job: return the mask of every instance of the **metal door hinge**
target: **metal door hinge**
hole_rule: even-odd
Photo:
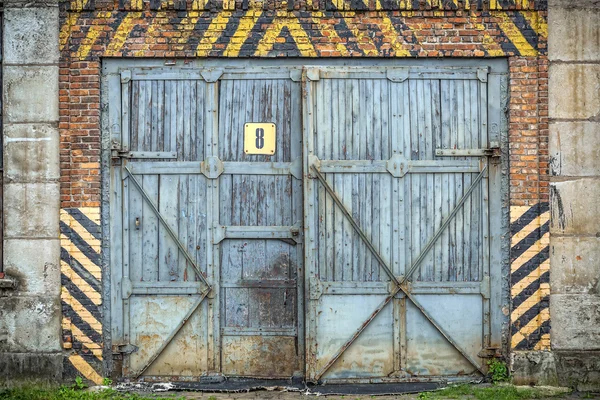
[[[124,354],[130,354],[135,352],[139,349],[137,346],[130,344],[117,344],[112,346],[112,351],[113,355]]]

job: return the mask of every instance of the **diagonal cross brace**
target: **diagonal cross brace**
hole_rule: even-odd
[[[338,350],[330,360],[315,376],[315,380],[319,380],[323,375],[339,358],[344,352],[357,338],[394,297],[401,291],[419,310],[425,317],[458,352],[467,360],[483,375],[486,375],[479,363],[466,353],[454,339],[448,334],[403,285],[415,271],[423,260],[428,252],[470,195],[483,177],[487,169],[487,165],[484,167],[463,196],[411,266],[408,272],[400,281],[393,274],[391,270],[352,216],[323,176],[313,164],[312,168],[319,181],[330,195],[336,204],[342,211],[344,215],[348,218],[352,226],[357,232],[368,248],[386,272],[390,278],[396,285],[395,289],[384,300],[346,342]]]
[[[205,278],[190,255],[166,220],[159,211],[157,207],[127,166],[128,165],[124,165],[124,169],[131,180],[151,207],[159,219],[184,255],[186,259],[190,264],[196,273],[207,287],[178,324],[171,332],[161,345],[148,360],[139,370],[132,373],[132,377],[135,379],[142,375],[163,352],[172,340],[188,321],[212,289],[212,287]]]
[[[124,165],[124,169],[143,197],[148,203],[176,244],[186,259],[203,282],[207,286],[208,292],[212,290],[212,287],[204,277],[203,273],[201,272],[185,247],[181,242],[171,227],[162,215],[150,197],[139,182],[135,177],[127,165]]]

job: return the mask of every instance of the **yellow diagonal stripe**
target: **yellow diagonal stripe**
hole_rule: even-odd
[[[546,236],[550,234],[546,233],[540,240],[536,241],[529,249],[519,256],[516,260],[512,262],[511,267],[511,271],[515,271],[519,269],[522,265],[538,254],[542,250],[543,246],[543,242],[547,240]]]
[[[400,33],[396,31],[392,22],[386,13],[382,13],[381,31],[386,39],[389,39],[391,48],[394,49],[395,55],[397,57],[410,57],[411,55],[409,51],[403,45],[398,38],[404,37]]]
[[[510,207],[510,222],[513,223],[519,219],[521,217],[530,209],[531,209],[531,206],[512,206],[514,207]]]
[[[135,25],[135,20],[140,18],[142,13],[140,12],[129,12],[123,19],[119,25],[112,39],[108,45],[104,55],[109,56],[115,56],[120,55],[120,52],[127,38],[133,29]]]
[[[498,19],[498,24],[500,29],[510,41],[516,48],[521,56],[537,56],[538,53],[527,41],[520,30],[518,29],[512,20],[509,13],[493,13]]]
[[[100,240],[95,238],[83,225],[69,214],[65,212],[64,215],[61,215],[61,221],[63,222],[79,235],[85,242],[97,252],[100,253],[101,249],[101,244]]]
[[[514,234],[511,238],[511,247],[517,244],[528,235],[540,227],[546,222],[548,221],[549,217],[549,212],[547,212],[535,218],[518,232]]]
[[[235,32],[231,38],[224,53],[225,57],[238,57],[242,46],[249,36],[253,28],[262,14],[262,11],[248,10],[242,18],[241,16],[240,22]]]
[[[98,19],[97,23],[93,25],[89,28],[85,38],[81,42],[80,46],[76,55],[80,60],[85,60],[88,56],[90,52],[92,47],[95,43],[100,34],[104,30],[109,28],[104,20],[103,22],[102,19],[107,19],[112,17],[112,12],[108,11],[102,11],[97,14],[96,17]]]
[[[539,12],[535,11],[525,11],[521,13],[524,18],[535,32],[539,36],[546,38],[548,37],[548,28],[547,23],[543,17],[541,16]]]
[[[225,31],[226,26],[231,16],[231,12],[220,12],[217,16],[213,18],[207,30],[197,46],[196,53],[197,57],[207,57],[210,53],[213,48],[213,45],[218,39]]]
[[[101,294],[96,290],[91,287],[86,281],[78,276],[67,263],[61,260],[61,270],[71,281],[78,288],[97,306],[102,304]]]
[[[71,28],[76,24],[78,17],[79,19],[80,14],[79,12],[69,13],[69,14],[65,22],[62,26],[59,35],[59,48],[61,52],[68,42],[69,38],[71,34]]]
[[[284,27],[287,27],[293,40],[294,40],[302,57],[316,57],[317,55],[315,50],[309,38],[296,17],[292,14],[288,16],[287,13],[283,13],[277,16],[276,16],[271,25],[267,30],[258,45],[254,54],[256,56],[268,56],[269,53],[273,48],[276,38],[280,35],[281,31]]]
[[[102,325],[75,297],[71,296],[70,299],[70,304],[73,309],[78,315],[83,320],[90,325],[91,328],[101,335],[102,335]]]
[[[511,345],[513,348],[523,340],[527,338],[530,334],[540,327],[542,323],[549,320],[550,316],[548,308],[544,308],[537,317],[533,318],[529,323],[520,329],[517,333],[512,336],[511,341]]]
[[[82,374],[85,378],[97,384],[101,384],[103,380],[101,376],[95,371],[93,367],[79,355],[73,355],[69,357],[69,361],[72,363],[76,370]]]
[[[95,343],[84,333],[79,329],[76,325],[72,324],[71,327],[73,338],[77,340],[80,343],[93,354],[100,359],[102,358],[102,345]]]
[[[529,297],[521,304],[511,312],[511,321],[516,321],[529,310],[533,307],[537,305],[541,299],[541,293],[539,289],[538,289]]]

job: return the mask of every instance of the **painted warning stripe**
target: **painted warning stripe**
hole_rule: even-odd
[[[95,383],[102,383],[102,317],[101,276],[101,231],[99,222],[100,208],[61,209],[60,223],[61,243],[61,295],[63,316],[62,327],[64,348],[70,351],[64,362],[64,379],[72,379],[77,375]]]
[[[331,1],[331,11],[284,11],[242,10],[211,12],[188,11],[180,12],[101,11],[67,13],[61,29],[60,40],[63,56],[81,60],[92,60],[108,56],[142,57],[153,53],[159,35],[166,31],[174,33],[160,37],[160,45],[174,54],[203,57],[207,56],[228,57],[269,57],[281,55],[311,57],[321,57],[350,55],[380,57],[410,57],[419,55],[422,41],[427,40],[426,32],[412,11],[393,12],[389,11],[369,12],[368,32],[361,26],[356,25],[357,11],[339,13],[335,5]],[[468,42],[475,46],[474,55],[495,57],[512,55],[535,56],[546,51],[546,45],[538,46],[547,36],[547,25],[537,11],[487,11],[488,17],[469,17],[473,32],[468,39],[479,38],[479,42]],[[438,56],[452,55],[452,51],[440,47]],[[381,0],[374,0],[374,6],[382,8]],[[377,33],[372,38],[367,32]],[[325,35],[330,39],[323,41]]]
[[[320,9],[328,9],[328,5],[334,5],[338,10],[351,11],[363,11],[377,9],[412,11],[431,10],[468,10],[473,9],[482,11],[493,10],[541,10],[547,8],[547,0],[313,0],[306,3],[305,8]],[[234,10],[237,6],[235,0],[194,0],[189,4],[184,0],[118,0],[118,10],[128,11],[161,10],[169,10],[186,11],[187,9],[196,10],[221,9],[226,10]],[[94,10],[95,6],[95,0],[71,0],[68,5],[70,11]],[[287,8],[288,4],[295,8],[303,4],[296,5],[294,0],[280,0],[273,6]],[[253,6],[259,8],[264,8],[262,2],[245,0],[243,7]],[[107,7],[106,3],[101,3],[101,7]],[[381,4],[376,7],[377,1]]]
[[[550,321],[549,310],[549,208],[547,201],[528,207],[512,207],[510,228],[511,234],[511,296],[512,300],[511,323],[511,344],[513,349],[520,350],[545,350],[549,348]]]

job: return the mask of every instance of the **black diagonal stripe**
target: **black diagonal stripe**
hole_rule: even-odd
[[[386,12],[398,36],[398,39],[404,37],[403,32],[410,32],[411,34],[410,42],[414,45],[418,43],[417,39],[414,33],[404,22],[401,18],[394,15],[394,12]],[[419,50],[409,50],[412,57],[418,56]]]
[[[517,283],[527,276],[533,271],[540,265],[549,258],[549,246],[543,248],[539,253],[534,256],[515,271],[511,272],[511,284],[513,285]]]
[[[68,239],[72,241],[74,245],[96,265],[100,267],[101,260],[100,255],[75,231],[68,226],[68,225],[61,221],[60,226],[61,233],[65,235]]]
[[[291,34],[288,27],[284,26],[281,30],[279,36],[285,38],[285,42],[281,43],[275,42],[272,48],[272,54],[278,55],[282,53],[290,57],[297,57],[302,56],[298,48],[297,44]]]
[[[514,321],[512,321],[511,328],[512,336],[518,332],[525,326],[540,314],[544,309],[548,308],[548,304],[549,300],[548,296],[543,297],[539,303],[535,305]]]
[[[71,323],[72,323],[81,331],[87,336],[96,344],[102,344],[102,338],[100,334],[96,331],[74,311],[72,307],[67,303],[63,301],[62,306],[64,316],[70,319]]]
[[[546,221],[543,225],[537,228],[530,233],[516,244],[511,247],[511,263],[515,260],[520,256],[538,241],[544,235],[549,232],[549,221]]]
[[[533,350],[537,344],[540,340],[542,335],[550,332],[551,325],[550,320],[545,320],[540,326],[540,327],[533,332],[527,337],[525,338],[514,347],[515,350]]]
[[[516,234],[524,228],[536,218],[542,214],[549,211],[549,202],[543,202],[537,204],[533,206],[517,219],[517,220],[510,224],[510,230],[512,235]]]
[[[539,289],[541,284],[549,282],[549,271],[545,271],[539,278],[535,280],[512,299],[512,308],[515,309],[521,305],[525,301]]]
[[[257,29],[260,27],[265,26],[269,26],[275,18],[275,14],[265,12],[258,18],[254,26],[251,30],[248,36],[240,48],[239,56],[244,57],[253,56],[260,41],[263,37],[267,30],[268,29]]]
[[[511,13],[511,17],[515,25],[519,30],[528,43],[535,49],[538,50],[538,35],[535,31],[529,24],[521,12],[515,12]]]
[[[64,357],[63,366],[63,379],[67,381],[69,381],[74,380],[76,376],[80,376],[81,374],[71,362],[67,356]]]
[[[77,300],[98,322],[102,321],[101,311],[100,307],[93,303],[91,299],[80,289],[65,275],[61,273],[61,282],[62,286],[66,288],[71,296]]]
[[[86,281],[93,289],[100,293],[101,289],[101,285],[99,281],[88,271],[78,262],[75,258],[71,257],[65,249],[61,247],[61,260],[65,262],[77,273],[79,277]]]
[[[492,23],[487,26],[488,29],[494,29],[498,32],[501,39],[499,43],[505,55],[520,55],[518,48],[514,45],[508,36],[503,31],[498,23]],[[482,15],[485,17],[489,17],[491,13],[487,12],[483,12]],[[504,9],[506,7],[501,7]]]
[[[298,20],[300,24],[305,31],[308,36],[310,41],[313,46],[318,57],[322,56],[319,49],[313,45],[316,39],[317,41],[323,37],[321,33],[318,29],[312,27],[317,26],[314,22],[311,13],[306,11],[298,11]]]
[[[231,18],[229,18],[225,27],[222,31],[220,35],[214,43],[212,52],[215,52],[210,56],[222,56],[227,47],[231,40],[237,30],[242,18],[246,12],[242,10],[237,10],[232,13]]]
[[[197,47],[202,37],[203,37],[209,26],[206,20],[210,19],[210,11],[204,11],[199,17],[196,21],[192,34],[189,37],[186,43],[187,48],[195,50]]]
[[[96,239],[101,240],[101,229],[99,224],[97,224],[90,219],[83,213],[79,209],[75,208],[66,208],[66,212],[70,215],[76,220]]]
[[[357,53],[361,56],[365,55],[363,51],[359,46],[357,40],[349,40],[351,39],[355,39],[355,37],[350,29],[347,24],[342,13],[336,12],[333,15],[335,19],[339,22],[335,24],[334,23],[333,28],[341,39],[345,39],[345,42],[343,44],[349,52],[353,53]]]

